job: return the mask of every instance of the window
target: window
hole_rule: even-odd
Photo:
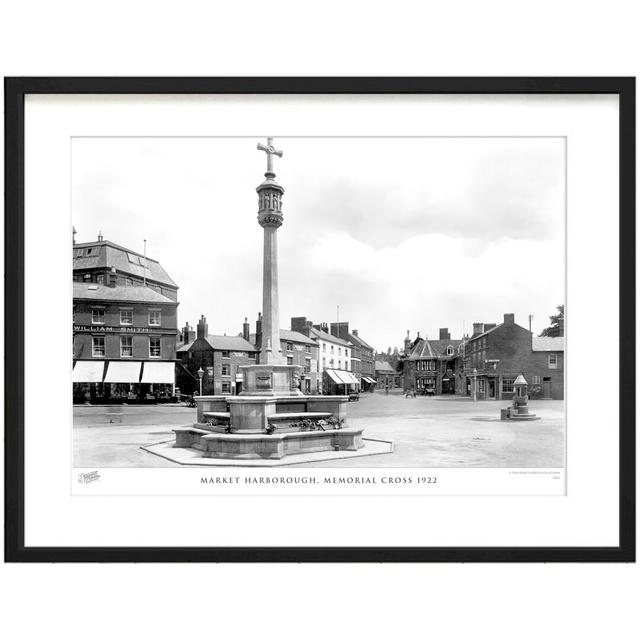
[[[105,324],[105,309],[92,309],[92,324]]]
[[[101,285],[104,284],[104,274],[98,274],[96,277],[96,282]]]
[[[230,353],[228,350],[224,350],[223,352],[222,350],[222,358],[227,359],[231,358],[230,357]]]
[[[331,345],[330,351],[333,356],[334,353],[334,347],[335,346]]]
[[[310,373],[311,369],[311,359],[309,358],[305,358],[305,362],[304,371],[306,373]]]
[[[325,352],[326,352],[326,343],[322,343],[322,351]]]
[[[348,359],[349,355],[348,349],[345,349],[345,357],[347,357]]]
[[[329,363],[331,368],[333,368],[334,364],[334,360],[332,359],[330,359]]]
[[[156,357],[160,357],[161,351],[161,344],[160,337],[150,337],[149,342],[149,356],[152,358]]]
[[[341,355],[342,351],[341,347],[338,347],[338,354]]]
[[[308,354],[312,353],[311,352],[311,347],[310,345],[306,345],[305,348],[305,352]]]
[[[287,342],[286,345],[286,350],[289,351],[293,351],[293,344],[289,342]]]
[[[129,310],[121,309],[120,312],[120,325],[133,325],[133,311]]]
[[[120,336],[120,357],[132,357],[133,353],[132,352],[132,336]]]
[[[345,370],[349,371],[347,370],[349,370],[349,365],[348,361],[345,361]]]
[[[452,346],[450,344],[446,349],[446,353],[449,357],[450,356],[454,354],[454,350]]]
[[[548,368],[551,369],[556,369],[557,367],[557,354],[549,354],[548,359]]]
[[[322,359],[322,367],[325,368],[326,368],[326,359],[324,356]]]
[[[532,379],[532,384],[539,384],[541,383],[541,379],[540,376],[533,376]]]
[[[294,361],[293,356],[287,356],[287,365],[293,365],[294,363]]]
[[[338,369],[341,369],[342,368],[342,364],[341,360],[338,360]]]
[[[92,357],[105,357],[105,336],[92,336]]]
[[[506,379],[506,378],[502,380],[502,392],[505,393],[512,393],[514,390],[513,383],[514,385],[514,379]]]
[[[133,287],[133,280],[130,278],[126,278],[125,281],[125,286],[131,287],[132,285]]]
[[[149,310],[149,320],[148,324],[151,326],[160,326],[161,324],[161,311],[159,310]]]
[[[254,352],[249,352],[248,354],[248,358],[254,360],[256,359],[256,353]]]
[[[231,393],[231,383],[228,381],[224,381],[226,382],[222,382],[222,393]]]
[[[228,364],[223,364],[221,370],[221,375],[224,376],[230,376],[230,365]]]

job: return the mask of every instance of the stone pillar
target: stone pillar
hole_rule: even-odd
[[[283,364],[284,360],[281,350],[279,331],[279,304],[278,275],[277,226],[264,223],[263,281],[263,298],[262,339],[260,357],[260,364]]]

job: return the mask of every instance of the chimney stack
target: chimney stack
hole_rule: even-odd
[[[306,317],[291,317],[291,330],[300,332],[304,330],[309,324],[307,321]]]
[[[483,333],[484,333],[484,323],[473,323],[473,336],[479,335]]]
[[[186,322],[185,326],[182,331],[182,339],[183,343],[187,344],[193,342],[196,336],[196,332],[194,331],[193,327],[190,326],[188,322]]]
[[[358,331],[357,329],[353,329],[352,332],[353,335],[357,337],[358,337]]]
[[[250,337],[250,327],[246,317],[245,316],[244,320],[242,332],[243,338],[247,341],[249,341]]]
[[[515,324],[515,315],[512,313],[507,313],[509,314],[504,314],[504,324]]]
[[[101,231],[99,231],[98,236],[98,241],[101,242],[103,241],[103,237]]]
[[[197,329],[197,337],[198,339],[202,338],[206,338],[208,334],[208,325],[205,317],[202,315],[198,322]]]
[[[449,331],[448,333],[448,328],[440,328],[439,331],[439,339],[442,340],[450,340],[451,338]]]
[[[331,323],[330,328],[331,335],[346,340],[348,339],[349,327],[349,322],[337,322],[335,323]]]

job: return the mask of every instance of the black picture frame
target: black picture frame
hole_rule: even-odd
[[[635,193],[635,77],[467,77],[446,78],[428,77],[235,77],[202,78],[176,77],[26,77],[5,79],[5,525],[5,561],[14,562],[635,562]],[[32,94],[221,94],[616,94],[619,98],[620,312],[619,463],[619,545],[614,547],[256,547],[171,547],[26,547],[24,535],[25,498],[24,475],[24,383],[24,207],[25,95]]]

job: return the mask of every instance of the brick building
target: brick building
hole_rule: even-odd
[[[375,377],[377,384],[377,389],[384,390],[397,388],[401,386],[401,374],[387,361],[381,361],[377,360],[375,363]]]
[[[405,340],[404,355],[401,359],[402,378],[404,390],[414,390],[418,393],[433,394],[455,394],[455,363],[462,340],[452,340],[448,328],[440,328],[438,340],[430,340],[426,338],[421,338],[419,332],[415,340],[411,341],[408,330]]]
[[[190,394],[199,391],[200,380],[197,372],[202,368],[202,395],[237,395],[242,390],[242,376],[238,367],[250,364],[256,364],[258,349],[242,336],[209,335],[206,317],[201,316],[194,335],[193,329],[187,323],[182,332],[182,340],[176,350],[177,356],[185,370],[178,376],[178,384],[182,393]]]
[[[518,375],[523,375],[529,384],[529,393],[532,398],[564,399],[564,337],[541,338],[533,336],[531,332],[515,323],[514,314],[505,314],[503,323],[486,325],[481,323],[474,323],[474,333],[465,343],[456,372],[456,393],[463,395],[473,395],[475,389],[477,399],[511,399],[513,395],[513,382]]]
[[[304,317],[293,317],[291,321],[291,330],[301,333],[315,342],[318,349],[317,370],[317,393],[333,395],[343,394],[357,389],[358,381],[351,372],[351,354],[352,346],[348,341],[333,335],[329,331],[329,326],[325,323],[315,325]]]
[[[359,389],[363,391],[372,391],[376,384],[375,375],[375,350],[363,340],[358,334],[358,330],[349,331],[349,322],[337,322],[330,324],[330,331],[331,335],[341,338],[351,345],[351,366],[350,370],[358,382]]]
[[[168,400],[174,396],[176,357],[175,351],[177,328],[177,287],[156,260],[148,259],[153,268],[147,270],[156,277],[145,285],[144,266],[130,262],[128,256],[137,255],[120,246],[103,240],[100,235],[98,242],[73,245],[73,386],[74,402],[102,402],[148,400]]]

